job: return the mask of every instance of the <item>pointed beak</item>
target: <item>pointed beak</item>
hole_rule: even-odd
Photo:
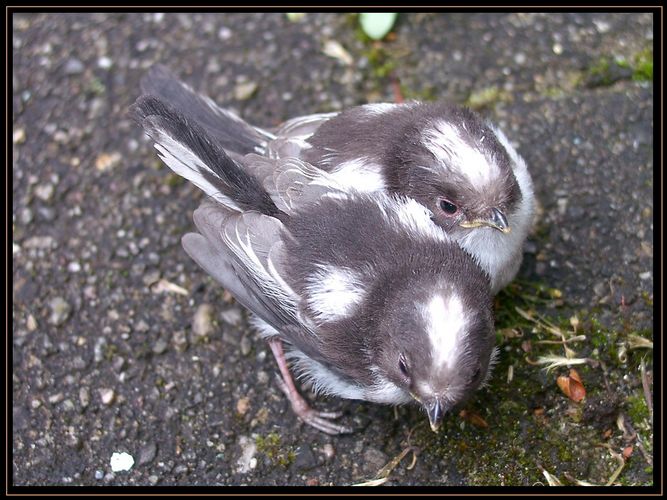
[[[443,417],[445,413],[445,410],[441,402],[437,398],[432,404],[424,405],[428,416],[431,428],[435,432],[437,432],[442,422]]]
[[[489,217],[485,219],[477,219],[470,221],[462,221],[459,225],[465,228],[472,228],[486,226],[496,229],[506,234],[512,232],[504,213],[496,208],[492,208]]]
[[[488,221],[489,226],[499,230],[504,233],[509,233],[511,230],[508,223],[507,219],[504,213],[497,208],[493,208],[491,212],[491,216]]]

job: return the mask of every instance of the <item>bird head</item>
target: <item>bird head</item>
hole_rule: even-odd
[[[468,109],[441,104],[415,107],[413,112],[406,114],[405,122],[401,128],[401,138],[394,142],[394,146],[385,161],[391,165],[390,189],[418,200],[432,212],[434,222],[456,237],[476,228],[508,234],[512,230],[511,216],[518,206],[522,196],[519,184],[513,173],[511,158],[493,131],[480,116]]]
[[[385,386],[396,386],[412,397],[426,411],[432,430],[437,431],[445,415],[452,409],[467,400],[488,378],[495,354],[494,345],[495,334],[488,281],[470,258],[460,259],[451,259],[451,268],[444,273],[433,273],[433,279],[428,286],[423,286],[426,280],[420,279],[421,288],[405,286],[396,297],[387,302],[384,319],[381,325],[383,333],[382,343],[375,350],[376,375],[385,381]]]

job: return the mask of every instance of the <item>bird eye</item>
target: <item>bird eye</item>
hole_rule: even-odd
[[[440,207],[443,212],[447,215],[450,216],[456,214],[458,210],[458,208],[456,205],[445,199],[441,199],[440,202]]]
[[[399,358],[399,368],[403,374],[403,375],[407,377],[408,376],[408,372],[407,363],[405,358],[403,354],[401,354]]]

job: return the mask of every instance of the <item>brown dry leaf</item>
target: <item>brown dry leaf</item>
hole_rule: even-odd
[[[478,414],[476,412],[465,410],[461,410],[459,416],[468,422],[477,427],[482,428],[488,428],[489,426],[487,422]]]
[[[585,389],[581,381],[581,379],[577,371],[572,368],[567,376],[559,376],[557,379],[557,385],[567,397],[576,402],[580,402],[585,397],[586,393]]]
[[[634,446],[630,445],[623,450],[622,455],[625,460],[629,459],[633,452],[633,447]]]

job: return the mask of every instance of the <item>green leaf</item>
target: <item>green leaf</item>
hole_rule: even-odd
[[[305,13],[301,13],[289,12],[290,13],[286,13],[286,16],[290,22],[298,22],[302,20],[306,15]]]
[[[398,13],[361,13],[359,17],[360,24],[365,34],[374,40],[380,40],[388,34],[392,28],[396,20]]]

